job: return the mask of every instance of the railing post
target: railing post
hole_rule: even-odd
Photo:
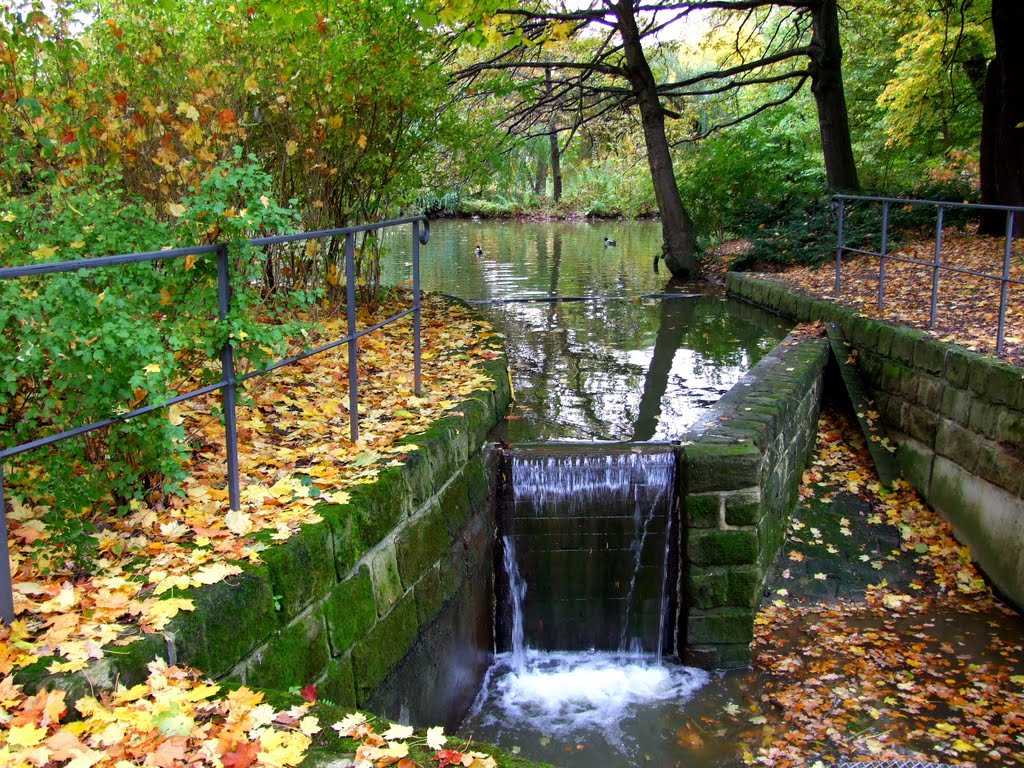
[[[842,254],[844,246],[844,230],[845,208],[844,199],[838,197],[839,211],[837,241],[836,266],[836,271],[834,293],[835,299],[839,299],[841,291],[841,270]]]
[[[355,337],[357,330],[356,313],[355,241],[353,233],[346,234],[345,249],[346,294],[347,304],[346,312],[348,337]],[[350,414],[350,436],[353,443],[358,442],[359,432],[358,395],[358,357],[357,340],[353,338],[348,343],[349,408]]]
[[[413,316],[414,372],[414,391],[417,396],[422,396],[421,323],[420,270],[420,251],[421,237],[419,221],[414,221],[412,231],[413,240],[412,244]],[[429,238],[429,223],[425,222],[426,228],[422,236],[422,243],[425,244]]]
[[[937,312],[941,258],[944,222],[944,206],[939,205],[937,209],[937,219],[935,252],[933,265],[931,307],[930,314],[929,329],[935,329],[937,322]]]
[[[0,617],[7,626],[11,625],[15,618],[15,613],[13,599],[13,585],[7,527],[5,498],[3,480],[3,470],[2,459],[0,459]]]
[[[882,219],[882,227],[879,270],[878,305],[879,312],[883,311],[884,307],[885,260],[887,255],[890,202],[883,202]]]
[[[228,250],[227,245],[219,245],[217,253],[218,295],[218,312],[220,321],[225,327],[227,335],[221,351],[222,379],[225,383],[221,391],[224,416],[227,457],[227,478],[230,509],[236,511],[240,509],[240,478],[238,448],[236,406],[236,381],[233,357],[233,348],[228,321],[231,298],[231,292]]]
[[[1013,236],[1015,224],[1015,211],[1009,210],[1007,214],[1006,237],[1005,242],[1003,268],[1001,282],[1000,301],[998,323],[996,353],[999,355],[1003,354],[1006,315],[1012,253]]]

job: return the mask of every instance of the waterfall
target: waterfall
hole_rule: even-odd
[[[666,626],[664,614],[668,605],[667,578],[672,491],[674,480],[674,455],[666,452],[570,453],[564,448],[556,453],[515,452],[511,461],[512,510],[503,539],[509,633],[505,640],[521,664],[524,646],[546,650],[598,650],[660,655]]]

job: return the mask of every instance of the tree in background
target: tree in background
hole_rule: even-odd
[[[822,141],[829,181],[839,188],[856,189],[857,181],[842,86],[836,0],[680,2],[668,0],[643,4],[630,0],[596,0],[579,9],[561,9],[545,2],[511,8],[494,0],[476,5],[472,11],[451,11],[452,17],[465,23],[460,39],[492,48],[483,60],[463,69],[462,75],[481,90],[517,95],[504,124],[510,131],[526,134],[552,132],[552,112],[562,116],[559,130],[572,134],[585,124],[617,112],[636,110],[645,143],[646,157],[663,226],[663,255],[667,265],[675,275],[685,277],[697,273],[695,239],[692,222],[679,194],[666,121],[684,118],[687,99],[725,93],[753,85],[796,82],[788,93],[755,107],[732,124],[792,98],[809,79],[817,101]],[[669,27],[694,12],[707,10],[736,14],[740,17],[734,55],[714,67],[678,79],[652,69]]]
[[[1024,25],[1024,5],[1018,0],[992,0],[992,26],[995,40],[996,56],[989,64],[984,86],[984,112],[982,128],[980,165],[982,201],[986,203],[1016,206],[1024,205],[1024,49],[1017,38]],[[1005,229],[1005,218],[999,214],[984,219],[981,231],[999,235]],[[1024,215],[1017,215],[1015,222],[1015,234],[1024,234]]]

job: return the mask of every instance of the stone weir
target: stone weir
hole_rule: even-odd
[[[640,444],[555,444],[524,445],[503,453],[501,479],[497,493],[500,540],[495,561],[498,651],[513,647],[517,621],[521,621],[522,637],[527,647],[543,650],[582,650],[639,651],[660,656],[666,634],[667,599],[674,594],[677,549],[673,545],[676,459],[671,447]],[[514,574],[525,588],[520,600],[521,617],[514,616],[514,600],[506,599],[516,587]]]

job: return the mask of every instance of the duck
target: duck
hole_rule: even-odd
[[[484,255],[484,251],[482,247],[483,246],[477,245],[474,250],[475,255],[479,257]]]
[[[604,240],[604,243],[605,247],[611,247],[616,245],[616,241],[606,236]]]

